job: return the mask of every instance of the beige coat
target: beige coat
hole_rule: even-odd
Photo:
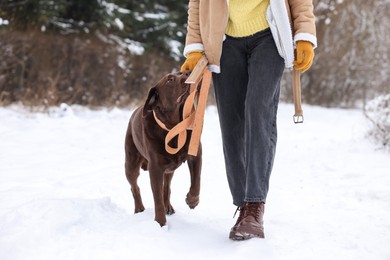
[[[184,52],[185,57],[190,52],[196,50],[204,51],[209,61],[209,69],[213,72],[220,73],[220,67],[219,67],[222,48],[222,43],[225,37],[225,32],[228,20],[228,0],[189,0],[187,36]],[[294,48],[296,41],[301,40],[310,41],[316,48],[317,44],[315,22],[312,0],[270,0],[270,5],[267,10],[267,18],[269,25],[280,55],[284,58],[286,67],[290,69],[293,65],[292,62],[294,59]]]

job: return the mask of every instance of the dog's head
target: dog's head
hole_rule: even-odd
[[[149,90],[148,96],[145,103],[143,107],[143,115],[145,116],[154,110],[159,114],[161,114],[169,118],[173,115],[179,115],[181,108],[189,94],[190,88],[190,84],[184,84],[189,75],[189,71],[184,73],[174,74],[166,74],[163,78],[159,80],[157,84]]]

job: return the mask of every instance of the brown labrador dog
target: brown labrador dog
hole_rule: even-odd
[[[169,128],[171,128],[181,121],[181,115],[185,100],[189,96],[190,86],[184,82],[189,76],[188,72],[181,74],[169,74],[163,77],[154,87],[150,89],[147,99],[143,106],[139,107],[133,112],[128,125],[125,142],[125,166],[126,176],[131,186],[131,190],[134,198],[135,209],[135,213],[141,212],[145,209],[141,198],[139,186],[137,184],[137,179],[140,173],[140,168],[149,171],[152,190],[154,199],[155,211],[155,220],[162,226],[166,225],[166,214],[170,215],[176,213],[170,202],[170,185],[174,172],[183,162],[187,161],[191,177],[191,185],[186,197],[186,202],[191,209],[195,208],[199,204],[200,182],[202,158],[201,144],[199,147],[198,155],[196,157],[188,155],[188,148],[191,132],[188,130],[186,145],[176,154],[169,154],[165,149],[165,137],[168,132],[160,127],[157,123],[153,113]],[[171,147],[176,147],[177,141],[177,136],[170,143]]]

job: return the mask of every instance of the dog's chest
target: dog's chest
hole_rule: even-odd
[[[176,170],[178,168],[186,161],[187,157],[187,153],[179,151],[179,153],[174,156],[172,156],[167,160],[164,168],[167,169],[164,171],[168,172],[172,172]]]

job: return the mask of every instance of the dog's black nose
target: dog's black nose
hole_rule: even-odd
[[[189,70],[186,70],[184,73],[186,77],[189,77],[191,73]]]
[[[190,76],[191,72],[192,71],[187,70],[183,72],[182,72],[180,76],[182,78],[186,79]]]
[[[190,76],[191,72],[188,70],[187,70],[181,74],[180,77],[180,78],[185,80]]]

